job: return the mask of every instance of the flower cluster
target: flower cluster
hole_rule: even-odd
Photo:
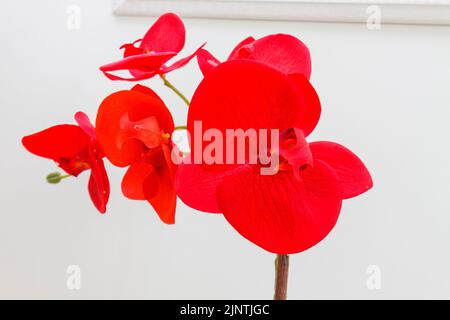
[[[121,184],[123,194],[130,199],[148,201],[164,223],[174,224],[177,196],[189,206],[200,211],[223,214],[224,218],[244,237],[267,251],[279,254],[297,253],[312,247],[328,235],[337,221],[343,200],[357,196],[373,187],[370,174],[360,159],[343,145],[328,141],[308,142],[307,138],[317,125],[321,114],[320,99],[310,82],[311,62],[309,50],[303,42],[291,35],[275,34],[258,39],[249,37],[240,42],[231,52],[226,61],[221,62],[202,46],[194,52],[174,62],[168,63],[183,49],[185,42],[185,28],[180,18],[174,14],[168,13],[161,16],[140,40],[123,45],[123,59],[99,68],[111,80],[141,81],[159,75],[165,84],[188,103],[187,99],[166,78],[166,74],[184,66],[196,56],[203,77],[190,102],[187,125],[175,127],[172,115],[162,99],[151,88],[138,84],[128,90],[116,92],[105,98],[99,107],[94,127],[84,113],[79,112],[74,116],[78,125],[62,124],[25,137],[22,141],[25,148],[36,155],[54,160],[67,175],[49,175],[48,182],[58,182],[63,178],[77,175],[90,169],[88,189],[93,203],[101,213],[105,213],[109,195],[109,183],[103,160],[105,158],[116,167],[128,167]],[[191,154],[181,153],[172,139],[173,131],[179,128],[186,128],[190,138]],[[243,151],[237,147],[230,150],[222,137],[229,133],[242,132]],[[217,156],[211,161],[195,161],[193,151]],[[251,148],[251,139],[260,143],[265,140],[264,148],[257,154]],[[262,174],[262,168],[267,168],[267,159],[276,159],[269,174]],[[257,134],[251,135],[252,131],[277,133],[269,138]],[[127,70],[131,77],[121,76],[115,72]],[[225,152],[229,162],[222,161]]]

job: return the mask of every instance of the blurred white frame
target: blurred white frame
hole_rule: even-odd
[[[353,22],[366,23],[372,14],[378,14],[382,23],[411,24],[450,25],[450,0],[113,0],[113,8],[115,15],[140,16],[156,16],[166,12],[174,12],[183,17],[202,18],[247,19],[268,20],[314,21],[333,22]]]

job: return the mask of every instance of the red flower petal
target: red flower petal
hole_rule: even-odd
[[[64,124],[62,125],[57,125],[31,135],[23,137],[22,143],[27,150],[35,155],[54,160],[60,164],[63,162],[68,165],[63,167],[64,170],[68,170],[68,173],[76,175],[88,168],[87,167],[79,168],[73,167],[68,163],[75,161],[81,154],[87,152],[87,148],[90,140],[90,138],[79,126]],[[77,159],[78,160],[87,160],[85,159]]]
[[[157,166],[156,170],[158,177],[158,191],[156,195],[148,200],[155,210],[159,216],[162,221],[167,224],[174,224],[175,220],[176,200],[177,196],[174,183],[174,179],[175,169],[171,161],[170,156],[170,151],[166,145],[162,145],[164,161],[164,165]]]
[[[125,196],[130,199],[135,200],[144,200],[149,199],[155,196],[158,190],[158,180],[157,175],[155,171],[155,167],[147,161],[141,160],[131,165],[124,176],[122,182],[122,191]]]
[[[305,139],[304,133],[299,129],[295,128],[291,128],[282,132],[280,135],[280,144],[279,153],[288,163],[290,165],[294,175],[300,181],[300,172],[303,168],[307,166],[311,166],[313,163],[312,153],[311,152],[308,144]]]
[[[159,73],[155,71],[149,72],[144,72],[136,70],[129,70],[133,77],[123,77],[111,74],[112,73],[107,72],[103,72],[105,76],[109,79],[114,81],[118,80],[125,81],[139,81],[148,79],[158,74]]]
[[[334,169],[338,177],[343,199],[346,199],[354,197],[370,189],[373,185],[373,183],[369,172],[361,160],[352,152],[343,146],[332,142],[321,141],[319,142],[314,142],[309,144],[314,159],[320,159]]]
[[[163,136],[157,120],[154,116],[153,116],[136,121],[130,121],[128,113],[125,113],[120,120],[120,125],[121,129],[116,139],[116,146],[121,150],[123,146],[129,139],[136,139],[142,142],[149,149],[157,147],[163,142],[165,138]],[[145,128],[145,130],[136,130],[137,127]]]
[[[220,64],[201,82],[193,97],[188,115],[188,131],[194,135],[194,121],[202,121],[202,135],[205,130],[212,128],[220,130],[225,137],[225,129],[268,129],[273,128],[281,130],[294,127],[301,128],[304,103],[302,97],[292,81],[282,73],[261,63],[248,60],[235,60]],[[202,138],[193,136],[197,140]]]
[[[148,52],[157,52],[172,51],[177,53],[181,51],[184,46],[185,40],[185,28],[183,22],[178,16],[172,13],[167,13],[162,15],[161,15],[144,36],[140,47]]]
[[[204,49],[199,50],[199,51],[197,55],[197,59],[199,67],[201,71],[204,76],[208,74],[215,67],[220,64],[220,61],[215,58],[210,52]]]
[[[298,253],[307,249],[318,243],[329,233],[336,223],[342,202],[339,196],[337,177],[329,166],[319,161],[315,162],[314,167],[302,171],[303,182],[297,181],[291,173],[281,173],[271,176],[263,176],[256,172],[250,170],[225,178],[218,190],[218,203],[226,219],[241,235],[262,248],[273,253],[282,254]]]
[[[136,47],[135,44],[142,41],[142,39],[138,39],[132,43],[128,43],[121,46],[120,49],[124,49],[124,57],[128,57],[134,55],[142,54],[145,53],[143,49],[139,47]]]
[[[105,75],[112,80],[117,80],[136,81],[153,77],[156,73],[156,71],[148,72],[144,72],[139,70],[131,69],[129,71],[133,78],[125,78],[112,75],[105,71]],[[145,54],[144,50],[140,47],[136,47],[135,44],[142,41],[142,39],[138,39],[132,43],[122,45],[119,49],[124,49],[124,53],[123,54],[124,58],[131,56]]]
[[[160,98],[150,94],[144,93],[140,90],[129,90],[116,92],[104,99],[99,108],[96,121],[96,131],[98,140],[105,154],[114,165],[124,167],[138,160],[146,149],[144,145],[141,141],[134,139],[129,139],[120,150],[117,143],[122,131],[120,124],[123,116],[127,114],[130,121],[137,121],[154,116],[158,122],[160,128],[166,133],[171,133],[174,128],[173,120],[169,111]]]
[[[243,58],[256,60],[267,64],[272,67],[276,68],[285,74],[298,73],[302,74],[309,79],[311,72],[311,61],[309,51],[305,44],[298,39],[292,36],[284,34],[274,34],[262,38],[243,46],[233,54],[232,59],[238,59]]]
[[[146,72],[151,72],[159,69],[163,64],[176,55],[176,52],[160,52],[156,53],[146,54],[133,55],[120,60],[100,67],[100,70],[104,72],[108,71],[127,70],[138,70]]]
[[[74,117],[76,122],[83,131],[92,138],[94,139],[96,138],[95,129],[91,122],[90,122],[89,118],[85,113],[81,112],[77,112]]]
[[[202,48],[197,55],[198,64],[201,71],[204,76],[208,73],[215,67],[220,64],[220,61],[213,56],[210,52]],[[236,52],[238,52],[240,48],[255,41],[255,39],[251,36],[246,38],[237,45],[232,51],[229,56],[227,60],[235,58],[237,59]]]
[[[153,207],[162,221],[168,224],[173,224],[175,221],[176,197],[176,192],[174,186],[174,174],[171,162],[166,153],[166,145],[161,148],[148,151],[139,161],[131,165],[123,179],[122,184],[122,190],[125,196],[131,199],[140,200],[147,200]]]
[[[91,174],[89,179],[88,188],[89,193],[92,201],[96,207],[101,213],[105,213],[107,204],[109,199],[110,189],[109,180],[105,168],[104,163],[98,152],[96,148],[96,142],[92,141],[90,151],[91,159],[90,163],[91,169]]]
[[[182,164],[177,167],[175,185],[179,198],[187,205],[197,210],[212,213],[220,213],[222,209],[218,208],[216,192],[218,186],[224,178],[228,176],[244,170],[243,166],[228,167],[228,169],[222,171],[208,170],[204,166],[196,164]]]
[[[249,36],[236,45],[236,46],[232,51],[229,56],[227,60],[236,59],[240,58],[239,57],[238,53],[241,48],[254,42],[255,40],[253,37]]]
[[[193,53],[192,54],[178,60],[172,64],[173,65],[167,66],[163,65],[160,70],[160,73],[163,74],[167,73],[180,68],[186,65],[187,64],[195,57],[205,44],[204,44]]]
[[[95,177],[91,172],[88,183],[88,190],[91,200],[97,209],[102,214],[106,212],[106,207],[109,196],[109,189],[107,194],[103,194],[103,192],[107,192],[101,188],[97,182],[98,182]]]
[[[295,84],[303,97],[304,105],[303,113],[302,118],[302,125],[301,127],[306,137],[313,131],[317,124],[320,118],[321,112],[321,106],[319,98],[314,88],[306,78],[301,74],[290,74],[289,77]]]
[[[164,103],[162,99],[157,95],[157,93],[150,88],[139,84],[137,84],[131,88],[131,90],[140,92],[150,96],[154,98],[159,100],[162,103]]]

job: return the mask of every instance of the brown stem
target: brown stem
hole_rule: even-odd
[[[275,289],[274,300],[286,300],[287,296],[288,275],[289,267],[289,256],[287,255],[278,254],[275,261],[275,268],[276,272],[275,279]]]

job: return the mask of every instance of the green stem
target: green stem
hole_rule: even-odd
[[[187,128],[187,126],[185,125],[178,125],[180,126],[175,126],[174,129],[174,131],[179,130],[186,130]]]
[[[169,88],[183,100],[189,108],[190,102],[175,86],[167,79],[165,75],[161,74],[160,77],[163,81],[164,85],[168,87]]]

